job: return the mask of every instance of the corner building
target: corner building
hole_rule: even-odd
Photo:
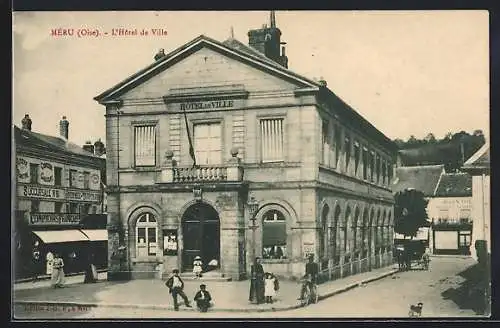
[[[194,257],[200,254],[204,263],[217,258],[220,274],[236,280],[248,277],[253,253],[262,258],[264,269],[288,278],[302,276],[307,253],[315,254],[325,279],[334,279],[387,265],[392,262],[393,200],[390,184],[397,149],[390,140],[328,89],[324,80],[318,82],[297,74],[287,68],[288,60],[280,44],[281,33],[272,20],[271,26],[248,32],[250,47],[233,38],[220,42],[202,35],[164,56],[162,50],[152,64],[94,98],[106,108],[109,260],[109,280],[129,275],[133,278],[153,278],[170,273],[173,268],[190,272]],[[254,213],[249,203],[259,203]],[[194,151],[190,153],[190,141]]]

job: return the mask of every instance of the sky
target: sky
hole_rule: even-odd
[[[421,139],[431,132],[439,139],[449,132],[482,130],[489,135],[489,19],[487,11],[451,11],[276,11],[276,21],[285,42],[290,69],[309,78],[326,79],[329,88],[388,137],[407,140],[412,135]],[[32,120],[32,130],[51,135],[59,135],[59,121],[64,114],[69,119],[69,139],[78,144],[100,139],[105,142],[105,108],[92,99],[97,95],[153,62],[153,55],[162,47],[167,53],[203,34],[220,41],[228,39],[232,27],[236,39],[248,44],[247,32],[269,22],[269,11],[155,12],[14,12],[13,19],[13,123],[19,126],[24,114],[29,114]],[[164,36],[103,36],[103,32],[114,28],[161,29],[168,33]],[[100,37],[52,36],[52,30],[59,28],[78,29],[100,30]]]

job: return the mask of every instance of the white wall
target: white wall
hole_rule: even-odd
[[[490,178],[489,174],[484,176],[473,176],[472,183],[472,190],[473,194],[472,199],[472,214],[474,221],[471,244],[471,253],[474,259],[477,259],[475,248],[475,240],[487,240],[488,252],[491,253],[490,209]]]

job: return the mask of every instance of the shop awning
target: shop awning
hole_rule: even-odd
[[[45,244],[56,243],[72,242],[81,241],[89,241],[89,238],[79,230],[74,229],[72,230],[59,230],[37,231],[32,232],[39,237]]]
[[[86,230],[81,230],[88,238],[91,241],[107,241],[108,239],[108,234],[107,230],[103,229],[84,229]]]

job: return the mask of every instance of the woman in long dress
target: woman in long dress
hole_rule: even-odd
[[[51,279],[51,283],[54,288],[57,288],[64,287],[64,262],[63,260],[58,253],[54,253],[53,267]]]

